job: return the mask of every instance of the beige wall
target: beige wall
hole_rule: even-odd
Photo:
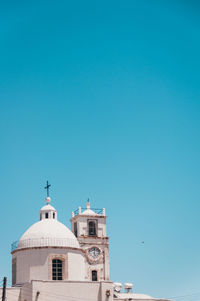
[[[13,258],[16,258],[16,284],[22,284],[28,282],[32,280],[52,280],[51,273],[52,268],[51,263],[52,258],[58,258],[64,261],[63,272],[64,272],[63,277],[64,280],[85,280],[85,270],[84,255],[80,250],[60,248],[31,248],[33,249],[20,250],[13,254]]]
[[[130,295],[128,293],[125,299],[125,293],[123,293],[123,298],[113,298],[113,283],[108,281],[99,282],[79,281],[31,281],[33,282],[24,285],[20,288],[6,288],[6,301],[70,301],[120,301],[125,301],[129,300]],[[151,301],[170,301],[166,299],[146,299],[141,295],[142,297],[137,296],[137,298],[132,297],[131,300],[136,301]],[[2,288],[0,288],[0,297],[2,294]],[[107,293],[111,295],[107,297]]]
[[[108,282],[91,282],[59,281],[32,281],[31,283],[23,285],[23,288],[7,288],[6,293],[6,301],[64,301],[68,300],[81,301],[86,301],[90,300],[97,301],[113,301],[112,283]],[[110,298],[106,297],[106,290],[109,290],[111,295]],[[0,297],[2,294],[2,290],[0,287]]]
[[[68,255],[68,280],[75,280],[73,281],[81,280],[85,280],[85,257],[81,252],[81,256],[80,257],[80,252],[79,254],[75,252],[69,252]]]
[[[112,282],[75,282],[71,281],[63,282],[42,282],[32,281],[33,289],[33,300],[35,301],[37,291],[41,292],[37,301],[64,301],[68,300],[83,301],[93,300],[94,301],[113,301],[113,297]],[[106,295],[106,290],[109,290],[111,295],[109,298]]]
[[[39,301],[40,300],[33,299],[32,283],[27,283],[29,284],[25,284],[21,289],[20,293],[20,297],[19,301],[33,301],[31,300],[35,301]],[[6,300],[9,301],[11,300]]]
[[[9,301],[20,301],[20,288],[7,288],[6,291],[6,300]],[[2,288],[0,288],[0,299],[2,295]]]

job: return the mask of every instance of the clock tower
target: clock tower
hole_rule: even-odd
[[[90,204],[89,199],[86,204],[86,208],[79,207],[76,211],[72,212],[71,225],[72,231],[77,238],[79,242],[80,246],[85,252],[85,262],[86,266],[85,273],[85,280],[96,281],[109,280],[109,239],[106,234],[106,219],[105,208],[101,209],[90,208]]]

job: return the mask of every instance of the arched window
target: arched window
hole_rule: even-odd
[[[45,213],[45,218],[48,219],[48,213],[49,212]]]
[[[89,229],[89,236],[96,236],[96,223],[93,221],[89,221],[88,225]]]
[[[53,219],[55,219],[55,212],[53,212]]]
[[[97,281],[97,272],[98,271],[94,270],[92,272],[92,281]]]
[[[53,259],[52,262],[52,280],[62,280],[62,269],[63,269],[62,265],[62,261],[58,259]]]

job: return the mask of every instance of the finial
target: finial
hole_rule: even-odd
[[[47,191],[47,199],[49,196],[49,187],[52,185],[48,183],[50,182],[47,181],[46,187],[44,187]]]
[[[46,203],[49,204],[51,200],[51,198],[49,197],[46,198]]]
[[[89,209],[90,209],[90,202],[89,197],[86,204],[86,208]]]

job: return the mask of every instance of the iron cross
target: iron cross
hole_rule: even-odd
[[[48,183],[48,180],[46,186],[46,187],[43,188],[47,189],[47,197],[49,197],[49,187],[52,185]]]

